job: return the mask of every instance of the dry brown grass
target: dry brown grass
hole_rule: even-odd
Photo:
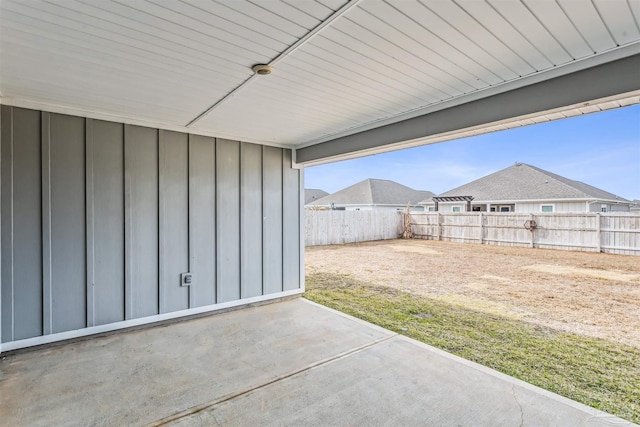
[[[306,250],[306,273],[324,273],[349,274],[356,279],[376,285],[393,287],[412,294],[425,295],[479,311],[503,315],[562,331],[611,340],[640,348],[640,257],[579,252],[492,246],[420,240],[397,240],[335,246],[311,247]]]

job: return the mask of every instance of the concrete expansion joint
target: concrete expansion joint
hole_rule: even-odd
[[[518,405],[520,412],[521,418],[520,422],[519,427],[523,427],[524,423],[524,413],[523,408],[519,401],[518,400],[516,393],[516,386],[514,383],[512,386],[512,393],[515,401]]]
[[[156,427],[168,425],[171,423],[215,407],[220,404],[251,393],[258,390],[265,388],[303,373],[308,372],[317,368],[334,362],[346,358],[387,341],[399,335],[398,333],[393,333],[368,343],[319,361],[311,364],[305,367],[277,377],[264,383],[227,395],[215,400],[191,407],[185,410],[155,421],[146,425],[146,427]]]

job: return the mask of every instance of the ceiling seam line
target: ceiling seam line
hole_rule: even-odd
[[[305,35],[268,63],[273,66],[295,51],[305,44],[324,29],[331,25],[333,22],[341,17],[351,9],[359,4],[361,0],[350,0],[339,9],[311,30]],[[186,124],[185,127],[189,128],[206,116],[226,101],[234,96],[243,88],[255,79],[256,74],[253,74],[238,86],[203,112]]]

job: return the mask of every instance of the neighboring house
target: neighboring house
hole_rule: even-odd
[[[525,163],[518,163],[514,165],[424,201],[420,203],[425,206],[427,211],[456,212],[476,211],[485,212],[516,212],[523,213],[546,212],[629,212],[632,202],[603,190],[581,182],[572,180]]]
[[[633,200],[632,204],[630,207],[630,212],[640,214],[640,199],[636,199],[634,200]]]
[[[307,205],[312,202],[328,195],[329,195],[329,193],[323,190],[319,189],[304,189],[304,193],[305,197],[304,204]]]
[[[390,180],[372,179],[367,179],[346,188],[308,204],[307,208],[320,208],[340,210],[404,210],[409,203],[413,210],[423,210],[423,207],[418,204],[421,200],[434,196],[434,193],[427,191],[418,191]]]

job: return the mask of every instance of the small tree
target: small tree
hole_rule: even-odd
[[[411,222],[410,207],[411,207],[410,203],[408,203],[404,215],[404,226],[403,235],[402,235],[404,239],[409,239],[413,238],[413,234]]]

